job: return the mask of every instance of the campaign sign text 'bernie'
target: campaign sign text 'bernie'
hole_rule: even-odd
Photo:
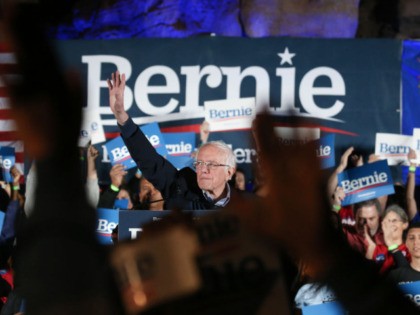
[[[393,181],[389,167],[386,160],[382,160],[377,162],[366,164],[362,166],[353,168],[338,174],[339,186],[343,187],[346,196],[342,203],[343,206],[367,200],[394,193]]]
[[[105,145],[109,153],[109,157],[112,165],[119,164],[125,165],[126,169],[130,169],[136,167],[136,164],[132,158],[121,136],[119,136],[110,141],[108,141]]]
[[[119,210],[99,208],[97,210],[97,220],[98,218],[96,232],[98,240],[102,244],[108,245],[112,244],[111,234],[113,229],[118,225],[119,217]]]
[[[192,154],[195,149],[195,133],[191,132],[177,132],[175,133],[163,133],[163,137],[165,142],[168,153],[167,159],[178,169],[181,169],[188,166],[192,165],[193,161]]]

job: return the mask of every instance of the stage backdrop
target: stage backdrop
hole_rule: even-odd
[[[57,41],[57,47],[65,67],[80,69],[87,92],[86,105],[89,109],[99,109],[108,140],[119,135],[115,120],[109,109],[106,79],[117,69],[126,74],[127,82],[125,101],[127,110],[139,126],[154,121],[158,122],[162,132],[198,132],[204,117],[204,101],[255,97],[257,110],[267,106],[276,117],[279,126],[287,126],[291,114],[302,117],[302,126],[320,128],[322,136],[334,133],[337,161],[345,148],[351,145],[366,153],[374,153],[375,136],[376,132],[400,133],[400,70],[402,42],[395,40],[262,38],[256,39],[216,37],[199,37],[183,39],[140,39],[84,41]],[[249,129],[212,132],[208,140],[221,139],[233,146],[239,167],[244,168],[249,176],[252,157],[254,153]],[[109,166],[100,169],[100,179],[107,180]],[[108,165],[107,151],[102,153],[102,162]],[[105,145],[98,144],[102,152]]]

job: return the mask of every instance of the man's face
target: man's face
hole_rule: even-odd
[[[243,173],[239,172],[236,172],[235,183],[235,188],[239,189],[240,190],[245,190],[246,185],[245,181],[245,177]]]
[[[209,192],[209,193],[218,197],[222,194],[226,186],[226,182],[230,179],[233,174],[233,168],[229,167],[222,166],[211,169],[205,166],[196,168],[197,174],[197,179],[198,185],[201,189]],[[197,161],[210,162],[217,164],[226,164],[226,156],[224,152],[218,148],[214,146],[209,145],[200,149],[197,157]]]
[[[385,231],[385,229],[393,233],[393,235],[400,235],[402,240],[402,236],[404,231],[408,226],[408,222],[403,222],[402,218],[395,212],[391,211],[387,213],[387,215],[383,218],[382,222],[383,226],[383,230]]]
[[[357,227],[359,231],[363,231],[363,226],[366,224],[368,228],[370,235],[374,235],[378,229],[379,227],[379,215],[374,205],[370,205],[372,206],[365,206],[361,208],[357,211],[356,219],[357,223]]]
[[[412,228],[408,231],[406,241],[405,243],[409,251],[413,258],[420,258],[420,228]]]

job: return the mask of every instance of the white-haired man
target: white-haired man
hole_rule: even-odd
[[[196,172],[189,168],[184,168],[178,171],[171,163],[157,153],[146,137],[125,111],[124,104],[125,75],[116,71],[108,82],[110,107],[118,123],[122,137],[132,157],[145,177],[161,192],[165,202],[165,209],[179,209],[190,210],[211,209],[224,207],[228,204],[232,192],[228,184],[236,169],[235,157],[230,147],[220,141],[209,142],[205,144],[198,150],[194,164]]]

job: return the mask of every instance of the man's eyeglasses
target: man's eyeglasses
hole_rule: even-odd
[[[221,164],[213,162],[195,161],[193,164],[194,168],[197,169],[201,169],[204,167],[206,167],[208,169],[213,170],[217,168],[218,167],[230,167],[230,166],[225,164]]]

